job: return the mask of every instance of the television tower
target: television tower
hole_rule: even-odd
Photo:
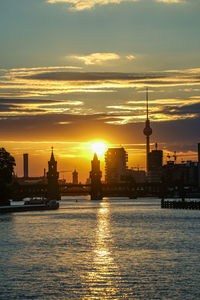
[[[146,121],[145,125],[146,124],[144,129],[143,132],[146,137],[146,170],[148,174],[149,171],[149,160],[150,144],[150,135],[152,134],[152,130],[150,126],[150,121],[148,115],[148,86],[146,89]]]

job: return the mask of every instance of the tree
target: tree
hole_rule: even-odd
[[[8,186],[11,182],[15,164],[15,160],[4,148],[0,148],[0,205],[9,205],[9,186]]]

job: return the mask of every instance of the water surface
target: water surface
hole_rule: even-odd
[[[134,200],[120,199],[107,199],[103,201],[90,201],[83,197],[70,198],[64,197],[58,210],[54,211],[14,213],[0,216],[0,299],[154,299],[200,299],[199,281],[200,277],[200,211],[182,210],[167,210],[160,208],[160,200],[151,198]],[[79,198],[78,203],[74,200]]]

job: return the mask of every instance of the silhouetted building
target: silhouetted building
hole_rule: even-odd
[[[72,174],[72,183],[74,184],[78,184],[78,172],[76,170],[76,168]]]
[[[151,182],[161,182],[162,180],[162,174],[163,156],[163,151],[161,150],[157,150],[157,144],[156,146],[156,150],[152,150],[152,151],[148,153],[148,160],[149,166],[148,177],[148,181]]]
[[[99,161],[96,153],[95,153],[92,161],[91,162],[91,170],[90,174],[91,184],[91,200],[101,200],[102,198],[102,185],[101,181],[102,173],[100,169],[100,159]]]
[[[48,186],[48,191],[47,198],[50,200],[58,200],[60,199],[60,195],[58,182],[59,174],[57,171],[57,162],[54,157],[53,151],[53,147],[52,150],[50,161],[48,163],[48,170],[47,174]]]
[[[23,154],[23,164],[24,174],[24,178],[28,178],[29,177],[28,174],[28,154],[26,153],[27,154]]]
[[[87,178],[85,184],[87,184],[87,185],[91,184],[91,178],[89,178],[91,177]]]
[[[200,143],[198,143],[198,186],[200,189]]]
[[[144,183],[146,179],[146,175],[145,171],[139,170],[128,169],[127,172],[127,179],[131,179],[136,183]]]
[[[143,132],[146,137],[146,170],[148,175],[149,169],[149,160],[150,144],[150,135],[152,134],[152,130],[150,126],[150,121],[148,117],[148,89],[147,87],[146,94],[146,120],[145,127],[143,131]]]
[[[177,165],[174,161],[170,161],[165,165],[163,167],[163,177],[164,181],[170,185],[177,185],[192,186],[198,186],[198,163],[196,162],[188,161],[184,163],[178,164]]]
[[[128,155],[124,148],[108,148],[108,149],[105,155],[105,182],[108,183],[118,183],[123,182],[125,177],[127,174],[127,166],[126,164],[128,160]]]
[[[176,163],[176,156],[174,156],[174,161],[168,161],[166,165],[163,166],[163,179],[166,184],[171,185],[189,187],[193,188],[193,190],[195,190],[200,187],[200,160],[199,162],[200,156],[200,142],[198,145],[198,160],[197,162],[191,161],[183,162],[179,164]]]

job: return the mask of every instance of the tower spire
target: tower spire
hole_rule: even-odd
[[[55,161],[53,150],[53,145],[51,148],[51,151],[52,149],[50,161],[53,162]]]
[[[52,151],[50,160],[48,163],[48,169],[47,178],[48,182],[47,189],[47,198],[50,200],[56,200],[60,199],[60,195],[59,186],[58,182],[59,174],[57,170],[57,162],[54,157],[53,148],[52,146]]]
[[[99,160],[96,152],[95,151],[93,159],[91,162],[91,169],[90,173],[91,185],[91,200],[102,200],[102,186],[101,181],[102,173],[100,169],[100,160]]]

